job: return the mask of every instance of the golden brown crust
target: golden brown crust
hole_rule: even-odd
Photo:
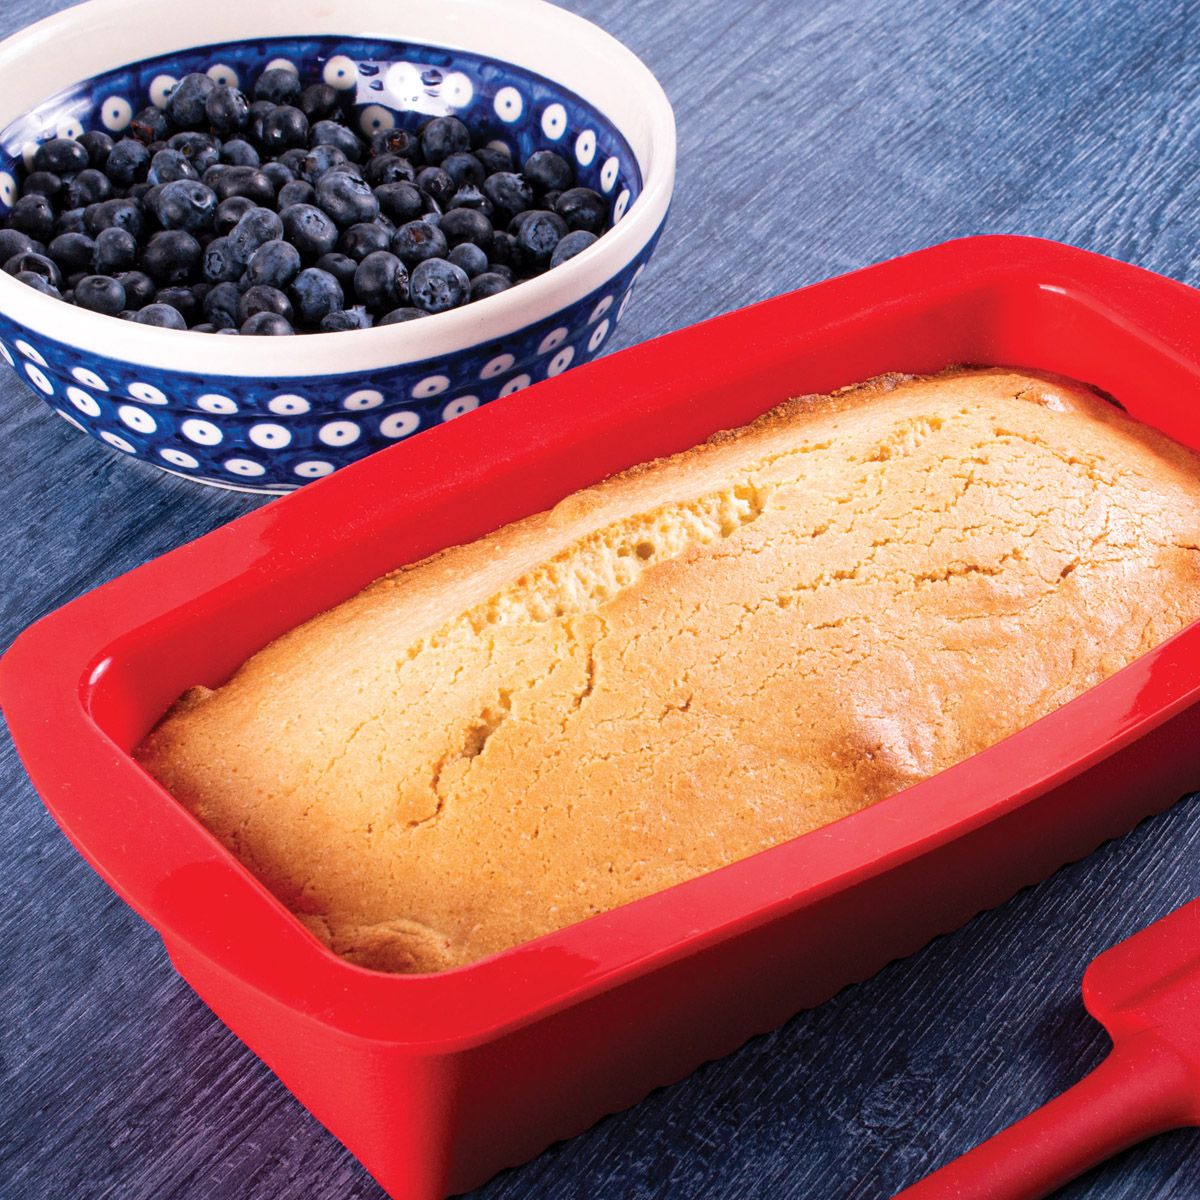
[[[326,945],[355,962],[392,971],[438,970],[464,963],[748,855],[861,808],[980,750],[1069,700],[1200,616],[1198,458],[1067,379],[1002,369],[958,369],[930,378],[889,375],[826,396],[800,397],[684,453],[633,468],[495,533],[395,571],[254,655],[223,688],[188,692],[138,750],[138,758],[258,874]]]

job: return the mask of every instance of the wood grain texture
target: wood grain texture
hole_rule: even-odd
[[[645,57],[674,99],[680,126],[680,178],[667,234],[614,345],[626,344],[830,275],[963,233],[1022,231],[1073,242],[1193,282],[1199,282],[1200,8],[1168,0],[990,4],[936,0],[768,3],[763,0],[570,0],[569,7],[600,21]],[[701,1197],[717,1200],[879,1200],[1067,1085],[1103,1054],[1104,1036],[1081,1009],[1077,984],[1087,961],[1114,941],[1200,892],[1200,799],[1194,799],[780,1030],[481,1188],[480,1200]],[[0,919],[0,1189],[3,1200],[71,1197],[122,1200],[381,1200],[379,1188],[173,975],[158,940],[89,871],[43,813],[6,737],[0,747],[0,876],[7,894]],[[193,487],[83,439],[7,374],[0,383],[0,554],[8,580],[0,598],[0,644],[65,599],[254,507],[255,499]],[[1077,1200],[1190,1200],[1200,1196],[1200,1134],[1176,1133],[1130,1152],[1062,1193]],[[8,0],[0,9],[0,35],[61,6],[32,0]]]

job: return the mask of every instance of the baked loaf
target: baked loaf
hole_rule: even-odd
[[[555,508],[391,574],[256,653],[221,689],[189,691],[138,749],[139,760],[339,955],[390,972],[436,971],[469,962],[734,861],[859,810],[1008,736],[1091,687],[1200,616],[1200,459],[1072,382],[995,369],[877,380],[832,396],[794,399],[749,426],[572,495]]]

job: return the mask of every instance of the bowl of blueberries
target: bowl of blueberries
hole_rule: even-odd
[[[662,230],[674,182],[675,130],[671,106],[649,69],[629,50],[590,23],[540,0],[361,0],[351,9],[314,0],[267,6],[220,0],[179,7],[170,0],[90,0],[24,30],[0,46],[0,357],[63,418],[117,451],[206,484],[278,493],[591,359],[607,345]]]

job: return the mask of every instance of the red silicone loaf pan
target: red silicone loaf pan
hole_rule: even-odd
[[[1200,293],[1139,269],[1045,241],[1005,237],[960,240],[856,272],[609,356],[343,470],[106,585],[46,617],[21,636],[0,665],[0,698],[21,755],[48,808],[93,867],[160,933],[178,972],[398,1200],[431,1200],[471,1187],[824,999],[1131,827],[1200,782],[1193,751],[1200,736],[1200,622],[1026,731],[870,809],[729,867],[474,964],[433,976],[392,976],[355,967],[327,952],[202,826],[132,761],[129,753],[177,695],[193,684],[219,685],[252,651],[388,570],[531,513],[621,468],[693,445],[798,393],[824,391],[887,371],[929,372],[957,362],[1046,369],[1088,381],[1117,397],[1134,416],[1200,448]]]

